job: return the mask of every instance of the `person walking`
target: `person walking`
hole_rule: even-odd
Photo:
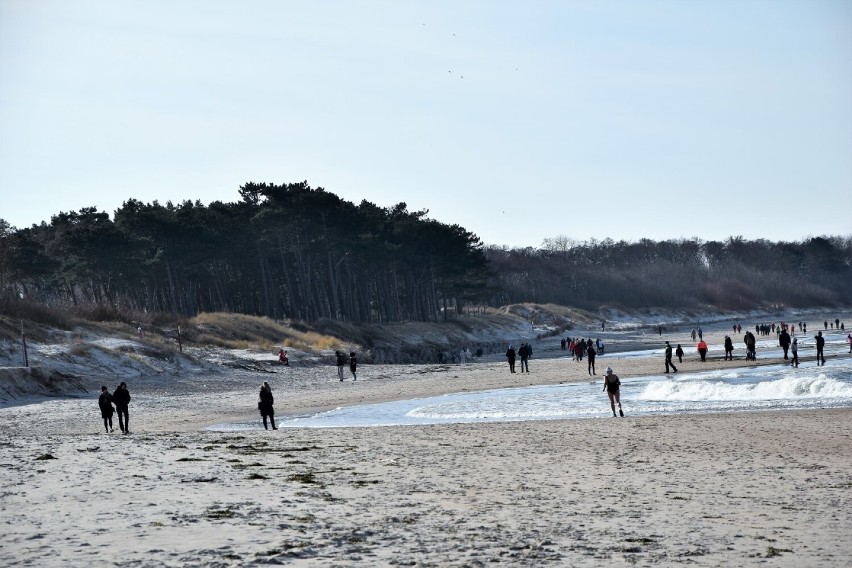
[[[350,371],[353,377],[353,381],[357,381],[357,358],[355,352],[350,352],[349,361],[349,365]]]
[[[752,352],[752,347],[755,343],[753,340],[754,336],[750,331],[746,331],[743,337],[743,339],[746,349],[746,360],[755,360],[755,353]]]
[[[677,368],[673,365],[672,358],[673,350],[669,342],[670,341],[666,341],[665,358],[665,365],[666,369],[665,372],[667,373],[671,372],[669,370],[670,366],[676,374]]]
[[[590,341],[587,349],[588,367],[588,371],[590,376],[596,374],[595,369],[595,359],[597,353],[593,345]]]
[[[128,407],[131,397],[125,382],[121,382],[117,389],[113,392],[112,399],[115,404],[116,410],[121,431],[125,434],[129,434],[129,411]]]
[[[112,417],[115,411],[112,404],[112,396],[109,392],[106,386],[102,386],[98,402],[105,429],[107,433],[114,431],[112,421]]]
[[[682,358],[684,354],[684,352],[680,344],[678,344],[675,351],[675,355],[679,358],[679,363],[682,363]]]
[[[620,380],[618,376],[614,374],[612,369],[608,367],[605,372],[604,389],[607,393],[609,398],[612,412],[614,417],[617,417],[615,407],[617,403],[618,406],[618,411],[621,417],[624,417],[624,415],[620,401]]]
[[[696,338],[696,331],[697,330],[693,329],[691,335],[693,343],[694,342]]]
[[[823,366],[825,365],[824,350],[825,340],[820,330],[815,338],[817,354],[817,365],[820,366],[820,361]]]
[[[791,338],[789,334],[786,329],[782,329],[781,333],[779,335],[779,345],[783,348],[784,358],[786,361],[788,358],[788,352],[791,342]]]
[[[799,367],[798,350],[798,338],[793,338],[791,345],[791,352],[792,356],[790,364],[792,366]]]
[[[510,346],[509,344],[506,354],[510,370],[510,373],[515,373],[516,352],[511,344]]]
[[[698,332],[698,337],[699,339],[703,339],[703,332],[701,327],[699,325],[698,329],[697,334]]]
[[[273,407],[274,399],[269,383],[265,380],[260,389],[258,407],[263,420],[264,428],[268,430],[267,421],[268,417],[273,430],[277,430],[274,419],[274,411]]]
[[[518,351],[518,355],[520,356],[520,363],[521,373],[525,372],[529,373],[528,360],[530,355],[531,349],[527,343],[522,343],[522,344]]]
[[[338,372],[339,382],[344,382],[344,366],[346,362],[344,353],[340,351],[337,351],[337,358],[336,363]]]
[[[852,353],[852,333],[847,335],[847,342],[849,345],[849,353]]]
[[[701,362],[706,362],[706,356],[708,349],[708,345],[702,338],[697,344],[697,350],[700,356]]]
[[[725,360],[733,360],[733,356],[732,353],[734,348],[733,343],[731,337],[726,335],[724,340]]]

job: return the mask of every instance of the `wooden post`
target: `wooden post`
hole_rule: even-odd
[[[26,340],[26,336],[24,332],[24,327],[23,320],[21,320],[21,335],[22,339],[23,359],[24,367],[29,367],[28,362],[28,356]]]
[[[181,330],[179,325],[177,328],[177,335],[179,346],[179,350],[182,354],[182,347]]]

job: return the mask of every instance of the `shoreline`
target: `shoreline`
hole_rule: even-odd
[[[612,352],[596,360],[597,376],[588,376],[587,363],[560,356],[558,337],[537,343],[537,353],[559,353],[530,360],[531,374],[510,374],[505,362],[497,359],[465,365],[363,365],[356,381],[338,382],[334,365],[286,368],[275,374],[233,370],[129,379],[131,435],[105,434],[92,393],[0,408],[0,494],[3,498],[0,561],[3,565],[104,565],[113,561],[144,566],[297,564],[326,565],[565,566],[593,567],[606,563],[652,566],[663,564],[720,565],[845,566],[852,552],[852,473],[852,408],[671,413],[666,415],[613,417],[366,427],[360,426],[217,432],[203,430],[204,426],[245,420],[261,422],[255,405],[260,382],[268,379],[275,395],[276,417],[316,410],[493,389],[600,381],[607,365],[623,378],[664,375],[663,355],[622,357]],[[783,358],[760,358],[756,361],[701,360],[689,353],[675,376],[714,369],[755,368],[782,364]],[[723,338],[724,330],[704,330],[711,344]],[[89,377],[88,384],[111,383],[117,379]],[[601,392],[601,409],[609,411],[608,398]],[[803,367],[815,366],[812,358],[801,357]],[[827,358],[850,359],[844,352]]]

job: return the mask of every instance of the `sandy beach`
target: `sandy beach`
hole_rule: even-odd
[[[622,378],[663,373],[661,355],[624,358],[614,354],[599,358],[596,377],[589,377],[586,365],[561,356],[557,337],[537,343],[530,374],[510,374],[497,354],[469,365],[363,365],[357,382],[338,382],[333,366],[291,367],[271,374],[241,371],[166,381],[144,378],[131,382],[131,436],[103,433],[94,395],[77,401],[49,400],[0,408],[0,466],[2,470],[0,564],[13,565],[245,566],[267,564],[338,565],[478,566],[487,564],[577,566],[621,565],[776,566],[847,566],[852,549],[847,536],[852,532],[852,408],[646,416],[613,419],[601,393],[602,418],[414,426],[260,430],[232,433],[204,431],[209,424],[242,420],[257,420],[256,391],[262,379],[273,384],[278,420],[337,407],[471,391],[598,380],[609,364]],[[660,350],[660,337],[634,332],[605,336],[608,344]],[[710,368],[742,367],[746,361],[723,362],[713,354],[705,364],[689,353],[679,367],[682,375]],[[727,331],[720,323],[705,330],[710,344],[718,344]],[[661,337],[686,345],[685,333]],[[778,358],[758,358],[757,365],[778,365]],[[811,353],[803,352],[802,365],[813,365]]]

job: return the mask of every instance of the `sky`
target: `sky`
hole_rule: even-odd
[[[239,201],[238,188],[247,182],[291,183],[305,180],[357,204],[365,199],[386,208],[405,201],[410,210],[429,209],[429,218],[466,227],[488,244],[537,247],[547,238],[639,240],[680,238],[721,239],[731,236],[785,240],[852,233],[852,1],[840,0],[460,1],[117,0],[0,0],[0,218],[21,229],[58,213],[92,206],[111,213],[128,198],[150,201]]]

